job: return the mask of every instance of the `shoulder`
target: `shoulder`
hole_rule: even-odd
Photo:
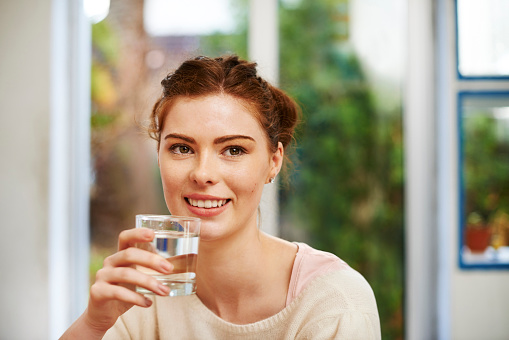
[[[323,252],[309,248],[309,261],[312,262],[318,259],[327,270],[320,274],[313,276],[292,303],[291,308],[295,310],[297,315],[304,321],[299,338],[311,338],[376,339],[380,339],[380,325],[375,296],[367,280],[359,273],[333,254]]]
[[[308,284],[316,278],[330,272],[340,270],[348,269],[349,267],[346,263],[333,254],[312,248],[304,243],[295,243],[298,247],[298,251],[295,257],[290,280],[286,304],[289,305],[303,290]]]
[[[297,254],[297,258],[299,261],[299,270],[304,270],[308,271],[313,270],[327,272],[349,268],[348,264],[335,255],[331,253],[315,249],[304,243],[296,243],[299,249]]]
[[[300,295],[304,295],[303,299],[329,299],[333,298],[338,300],[336,306],[345,309],[365,309],[369,311],[376,311],[376,303],[373,291],[367,281],[361,274],[335,255],[330,253],[314,249],[303,243],[299,243],[299,251],[296,258],[292,275],[292,280],[300,294],[296,298],[300,298]]]
[[[303,339],[381,339],[380,322],[375,298],[371,287],[361,274],[351,268],[344,270],[334,271],[323,275],[313,280],[293,303],[296,313],[303,324],[296,338]]]
[[[337,270],[331,271],[314,279],[301,293],[302,297],[298,296],[305,302],[313,304],[317,302],[331,304],[333,305],[335,310],[339,312],[346,311],[355,311],[371,313],[377,313],[376,300],[372,288],[364,277],[354,269],[348,267]]]

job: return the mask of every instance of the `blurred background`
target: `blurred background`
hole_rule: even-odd
[[[298,147],[293,156],[293,168],[288,183],[280,179],[278,235],[290,240],[303,240],[318,248],[335,253],[366,276],[377,296],[385,335],[395,339],[403,336],[403,180],[401,110],[401,80],[404,70],[404,2],[392,0],[370,6],[364,3],[344,1],[282,1],[278,7],[279,65],[279,85],[296,98],[303,108],[303,123],[296,137]],[[147,0],[142,1],[112,1],[108,16],[92,27],[92,151],[93,177],[90,212],[91,238],[91,281],[96,277],[94,271],[101,267],[104,256],[115,251],[118,232],[133,225],[135,213],[168,213],[162,194],[154,144],[141,128],[160,91],[160,81],[183,60],[196,55],[218,56],[233,53],[248,59],[249,1],[181,2]],[[381,20],[391,14],[393,21]]]
[[[184,60],[198,55],[217,56],[232,53],[259,63],[261,74],[293,96],[303,108],[303,121],[297,132],[290,171],[264,194],[262,229],[291,241],[301,241],[339,256],[366,277],[376,294],[384,339],[506,339],[509,332],[509,139],[509,27],[502,13],[509,13],[509,6],[502,0],[489,0],[480,4],[467,0],[218,0],[214,1],[126,0],[45,0],[37,1],[0,2],[0,27],[1,203],[4,219],[0,253],[2,260],[0,339],[56,339],[86,307],[88,289],[105,257],[116,251],[118,232],[133,227],[136,213],[168,213],[162,193],[155,143],[144,132],[152,105],[160,94],[160,81]]]

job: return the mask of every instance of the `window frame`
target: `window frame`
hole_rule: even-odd
[[[466,215],[465,208],[466,198],[464,172],[464,139],[465,137],[463,125],[463,103],[465,98],[483,98],[492,97],[507,98],[509,103],[509,89],[507,90],[457,90],[457,109],[458,137],[458,184],[459,196],[458,219],[459,223],[458,244],[458,264],[461,269],[476,269],[491,270],[496,269],[501,270],[505,270],[509,269],[509,262],[498,263],[494,262],[478,262],[474,263],[466,262],[463,257],[464,237],[466,226]]]

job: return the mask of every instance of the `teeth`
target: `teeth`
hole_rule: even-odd
[[[188,199],[189,203],[193,206],[201,208],[207,208],[205,209],[211,208],[220,207],[224,205],[227,201],[228,200],[198,200]]]

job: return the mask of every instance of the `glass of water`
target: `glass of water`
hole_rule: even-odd
[[[159,282],[170,288],[169,296],[180,296],[194,294],[196,291],[196,264],[197,262],[201,220],[198,218],[167,215],[136,215],[136,227],[152,229],[155,234],[153,242],[137,243],[136,247],[142,249],[161,255],[174,265],[173,274],[166,275],[151,269],[141,266],[137,266],[137,269],[156,278]],[[154,294],[153,292],[141,287],[136,287],[136,291],[143,294]]]

